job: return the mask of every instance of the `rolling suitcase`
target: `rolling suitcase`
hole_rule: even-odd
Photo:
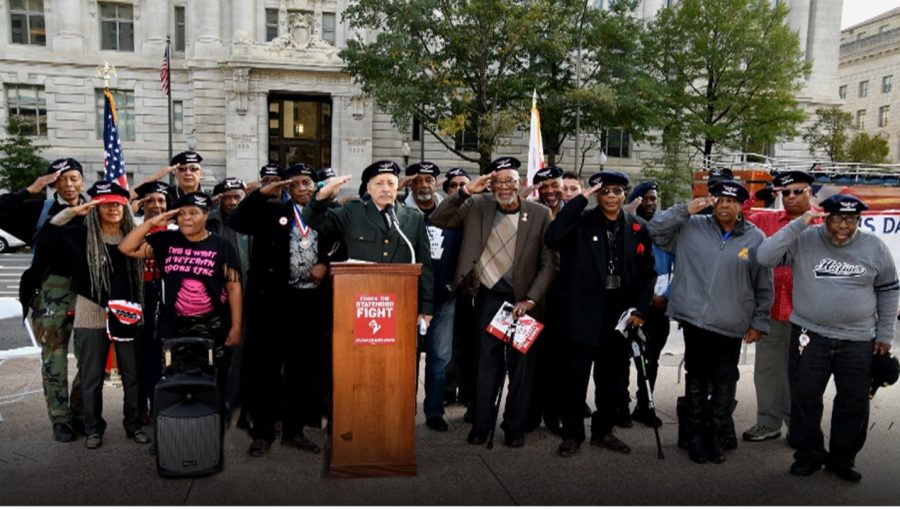
[[[189,337],[163,340],[165,363],[163,377],[156,386],[154,409],[154,427],[158,474],[165,477],[191,477],[207,475],[219,472],[223,466],[223,445],[224,429],[222,396],[217,386],[215,368],[213,362],[213,340]]]

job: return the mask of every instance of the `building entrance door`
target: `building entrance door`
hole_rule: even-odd
[[[278,163],[285,168],[295,163],[306,163],[317,169],[331,166],[332,103],[330,96],[291,95],[271,94],[269,98],[269,160]]]

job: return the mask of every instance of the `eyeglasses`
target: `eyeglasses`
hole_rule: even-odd
[[[202,169],[198,166],[181,166],[179,167],[178,167],[177,171],[182,173],[187,172],[195,173],[200,171]]]
[[[830,215],[826,218],[828,222],[834,225],[844,225],[849,226],[857,224],[859,220],[859,215]]]
[[[611,194],[618,196],[624,195],[625,191],[623,187],[601,187],[598,192],[601,196],[605,196]]]
[[[808,191],[808,188],[804,188],[802,189],[787,189],[781,190],[781,194],[783,197],[787,197],[791,195],[792,194],[796,196],[798,196],[804,194]]]
[[[492,187],[513,187],[519,183],[519,179],[510,178],[505,179],[495,179],[491,181]]]

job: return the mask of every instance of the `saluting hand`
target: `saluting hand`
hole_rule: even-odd
[[[289,185],[292,181],[292,179],[289,179],[270,183],[263,186],[258,190],[263,195],[276,197],[280,195],[283,188]]]
[[[492,173],[480,176],[468,184],[464,186],[465,190],[470,194],[474,195],[483,192],[488,186],[492,177],[496,174],[493,171]]]
[[[30,185],[25,189],[31,194],[38,194],[42,191],[49,185],[54,183],[58,178],[60,174],[60,171],[56,171],[39,177]]]
[[[642,203],[643,199],[641,196],[637,197],[629,203],[623,206],[623,210],[628,213],[632,214],[636,213],[639,206]]]
[[[827,213],[810,209],[805,212],[801,217],[803,221],[806,225],[811,225],[818,218],[824,218],[828,215]]]
[[[602,182],[598,183],[591,187],[583,191],[582,194],[585,198],[590,198],[590,196],[597,192],[602,186]]]
[[[160,180],[168,174],[174,173],[178,165],[167,166],[162,167],[154,174],[147,181],[156,181]]]
[[[88,202],[75,206],[69,208],[72,215],[79,216],[85,216],[89,213],[91,209],[95,207],[100,202],[92,201],[88,201]]]
[[[527,185],[520,189],[519,193],[519,197],[524,199],[529,197],[532,194],[536,187],[535,185]]]
[[[245,184],[245,190],[248,194],[252,192],[258,188],[261,182],[258,178],[257,180],[252,181]]]
[[[165,226],[171,218],[172,219],[180,210],[176,208],[177,209],[170,210],[156,216],[144,222],[156,227]]]
[[[689,214],[696,214],[710,206],[714,205],[716,201],[716,198],[712,196],[706,196],[693,199],[687,205],[687,207]]]
[[[315,196],[317,201],[323,201],[331,199],[335,197],[339,189],[345,184],[351,180],[351,176],[345,175],[346,176],[335,177],[327,180],[325,186],[321,188]]]

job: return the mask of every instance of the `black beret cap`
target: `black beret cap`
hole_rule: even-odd
[[[445,193],[449,191],[449,185],[451,180],[456,177],[463,176],[469,178],[469,173],[463,168],[459,167],[455,167],[448,170],[446,175],[446,179],[443,184],[443,189]]]
[[[325,167],[320,169],[318,173],[318,177],[319,181],[324,181],[328,179],[336,177],[336,174],[333,168],[329,167]]]
[[[111,202],[126,204],[130,196],[129,191],[124,189],[116,183],[111,181],[97,181],[87,190],[87,194],[92,198],[92,201]]]
[[[436,164],[426,161],[421,161],[423,162],[413,164],[408,166],[405,171],[405,176],[412,176],[420,174],[426,175],[430,175],[436,178],[440,173],[440,169]]]
[[[517,159],[513,157],[503,157],[495,160],[486,167],[482,172],[482,174],[488,174],[497,171],[513,169],[516,170],[521,167],[521,162]]]
[[[592,187],[598,184],[609,185],[627,186],[629,182],[628,176],[621,172],[615,171],[602,171],[593,174],[589,179],[588,184]]]
[[[198,163],[202,162],[203,158],[197,153],[193,151],[185,151],[174,156],[170,161],[170,165],[175,165],[193,163]]]
[[[708,179],[707,185],[710,187],[717,182],[724,181],[733,181],[734,177],[733,172],[729,168],[717,167],[709,170]]]
[[[232,190],[245,190],[246,188],[244,182],[240,179],[236,177],[225,177],[223,180],[214,186],[212,197],[225,192]]]
[[[262,178],[265,177],[275,176],[280,178],[282,174],[283,170],[278,164],[274,163],[268,163],[260,168],[259,176]]]
[[[208,211],[211,205],[211,199],[207,194],[200,192],[192,192],[181,196],[176,201],[173,208],[178,208],[186,206],[196,206],[206,211]]]
[[[546,180],[549,180],[557,178],[561,178],[564,173],[562,169],[556,166],[550,166],[537,171],[533,178],[532,184],[536,185]]]
[[[869,391],[869,398],[873,397],[878,388],[893,385],[900,377],[900,363],[897,358],[889,354],[883,355],[873,355],[871,370],[871,375],[872,379]]]
[[[172,187],[166,183],[161,181],[150,181],[152,182],[147,182],[135,188],[135,192],[139,198],[143,198],[152,193],[159,193],[165,195],[168,201],[170,194],[172,191]]]
[[[81,164],[74,158],[62,158],[54,161],[49,165],[46,174],[51,174],[57,172],[64,173],[68,171],[77,171],[83,175],[83,169]]]
[[[733,180],[724,180],[716,182],[710,187],[709,191],[712,196],[721,197],[731,197],[743,202],[749,199],[749,193],[745,187]]]
[[[389,160],[381,160],[375,162],[363,170],[361,178],[364,187],[370,179],[378,174],[386,173],[390,173],[398,177],[401,169],[397,163]]]
[[[658,183],[655,181],[646,181],[637,185],[630,194],[627,200],[628,202],[632,202],[639,197],[643,197],[647,193],[652,190],[658,190]]]
[[[302,175],[308,177],[316,183],[319,179],[319,174],[317,170],[308,164],[304,163],[294,163],[283,171],[283,178],[287,179]]]
[[[795,183],[802,183],[811,184],[816,180],[813,176],[804,171],[798,171],[793,171],[782,172],[775,176],[774,181],[774,185],[778,187],[783,187]]]
[[[836,194],[822,201],[820,205],[828,214],[859,214],[869,208],[866,204],[856,197],[848,194]]]

